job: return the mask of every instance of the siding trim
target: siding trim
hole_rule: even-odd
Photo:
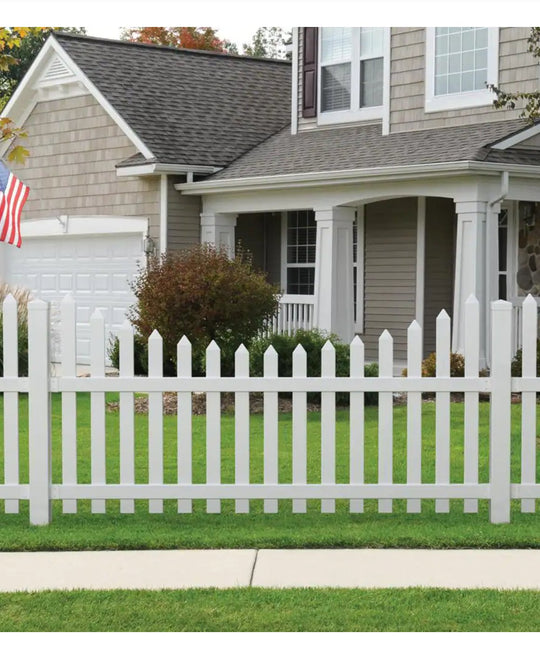
[[[161,174],[160,179],[160,254],[165,254],[167,247],[167,227],[168,205],[168,197],[167,174]]]
[[[424,294],[425,272],[425,246],[426,224],[426,198],[422,196],[417,198],[417,223],[416,272],[416,320],[422,328],[424,320]]]
[[[299,86],[298,82],[299,62],[299,54],[298,50],[299,46],[298,33],[298,27],[293,27],[292,32],[292,77],[291,100],[291,134],[296,135],[298,128],[298,98]]]

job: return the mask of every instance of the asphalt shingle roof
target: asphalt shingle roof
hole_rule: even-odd
[[[213,175],[210,179],[229,179],[302,173],[465,161],[489,161],[540,165],[540,152],[532,150],[510,149],[504,151],[491,149],[490,145],[528,126],[522,119],[416,131],[401,132],[383,136],[380,124],[353,126],[305,131],[292,135],[289,128],[285,128],[236,160],[227,168]]]
[[[279,130],[290,122],[291,67],[288,62],[267,60],[129,43],[55,32],[54,36],[69,55],[152,152],[158,162],[195,165],[225,166]]]

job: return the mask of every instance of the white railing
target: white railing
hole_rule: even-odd
[[[31,524],[50,523],[52,501],[62,500],[64,513],[78,512],[77,500],[91,500],[91,512],[104,512],[108,500],[119,499],[121,513],[133,513],[136,499],[149,499],[149,512],[163,513],[163,499],[177,499],[179,512],[191,512],[193,499],[205,499],[208,512],[219,512],[223,499],[235,499],[236,512],[250,512],[250,500],[263,499],[265,513],[278,512],[278,499],[293,499],[292,512],[306,512],[306,499],[321,499],[321,512],[335,512],[335,499],[348,500],[351,513],[363,513],[365,499],[377,499],[379,512],[393,512],[393,499],[406,499],[408,513],[421,512],[421,499],[435,499],[436,512],[449,512],[449,499],[463,499],[465,512],[478,512],[478,499],[489,500],[491,522],[509,522],[511,499],[520,499],[522,512],[535,512],[540,489],[536,474],[536,393],[540,392],[540,379],[536,378],[537,303],[531,296],[523,304],[523,373],[521,378],[511,378],[512,336],[512,304],[500,300],[492,305],[492,363],[489,377],[479,376],[479,305],[472,297],[465,305],[465,378],[450,378],[450,318],[443,310],[437,319],[437,378],[422,378],[422,330],[416,321],[408,329],[408,377],[393,377],[393,339],[387,330],[379,338],[379,377],[364,378],[364,345],[357,336],[350,345],[350,372],[348,377],[336,377],[336,351],[329,341],[321,351],[321,377],[307,377],[307,354],[300,345],[294,352],[291,378],[278,376],[278,355],[271,346],[265,353],[263,377],[250,378],[249,353],[242,345],[235,354],[236,377],[220,377],[220,350],[214,342],[207,348],[206,377],[192,377],[191,345],[184,336],[177,346],[177,377],[163,378],[162,337],[155,331],[149,339],[149,377],[134,376],[134,331],[127,322],[120,331],[120,368],[118,378],[105,376],[105,333],[103,317],[97,310],[91,318],[91,364],[89,377],[76,377],[75,304],[70,296],[63,301],[61,320],[62,367],[60,375],[51,377],[48,347],[50,323],[49,306],[40,300],[29,303],[29,376],[21,379],[17,366],[17,313],[15,301],[10,295],[3,304],[4,377],[0,378],[0,391],[4,396],[4,465],[0,496],[7,512],[18,512],[20,500],[28,501]],[[178,420],[174,436],[178,463],[173,484],[164,482],[164,445],[163,392],[178,393]],[[255,484],[249,474],[252,460],[249,393],[263,393],[263,481]],[[336,392],[349,394],[348,482],[338,482],[336,475],[336,396]],[[364,408],[365,392],[378,392],[377,482],[366,482],[364,475],[367,452]],[[396,484],[393,393],[407,394],[406,480]],[[196,392],[206,393],[205,482],[193,482],[194,446],[202,446],[192,428],[192,395]],[[460,438],[450,438],[451,392],[465,393],[463,443],[464,479],[453,483],[450,474],[453,447],[461,447]],[[222,483],[223,463],[220,398],[223,392],[235,393],[234,460],[228,458],[232,482]],[[435,422],[434,483],[422,482],[422,463],[430,453],[423,447],[422,392],[435,393]],[[79,483],[78,474],[82,461],[77,432],[77,393],[90,393],[90,483]],[[279,483],[280,469],[291,453],[282,449],[277,395],[281,392],[292,393],[292,482]],[[489,480],[479,480],[479,394],[490,394]],[[148,453],[146,461],[136,456],[134,393],[148,393]],[[519,482],[511,478],[511,392],[522,393]],[[119,393],[119,459],[106,448],[105,392]],[[308,392],[321,393],[320,441],[308,441],[307,400]],[[28,459],[22,456],[18,406],[20,393],[28,393]],[[62,393],[61,432],[52,437],[51,393]],[[320,481],[308,482],[308,462],[314,456],[321,461]],[[51,455],[62,457],[62,481],[51,474]],[[107,469],[119,466],[119,482],[107,483]],[[147,481],[136,483],[137,469]]]
[[[311,330],[313,327],[314,303],[315,299],[313,295],[283,295],[280,299],[278,314],[270,323],[268,331],[271,333],[275,333],[292,335],[299,330]]]

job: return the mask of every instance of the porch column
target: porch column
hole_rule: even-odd
[[[318,328],[338,335],[343,342],[350,343],[353,336],[353,225],[355,217],[355,209],[350,207],[335,207],[328,209],[314,209],[317,227],[315,281],[315,315],[314,324]]]
[[[201,214],[201,243],[207,243],[213,245],[217,248],[224,247],[227,251],[230,258],[234,258],[235,252],[235,230],[237,219],[237,214],[213,213]]]
[[[464,316],[465,302],[471,294],[478,298],[480,313],[480,367],[486,367],[486,306],[487,302],[486,289],[486,218],[489,210],[488,203],[484,201],[456,201],[457,231],[454,294],[454,311],[452,342],[452,350],[463,354],[466,335],[464,325]]]

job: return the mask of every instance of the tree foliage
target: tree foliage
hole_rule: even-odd
[[[123,28],[120,38],[133,42],[161,45],[180,48],[221,52],[229,52],[232,45],[230,42],[220,39],[217,35],[217,30],[210,27],[134,27],[130,28]]]
[[[290,58],[290,54],[287,49],[287,45],[291,43],[292,37],[291,32],[286,32],[280,27],[259,27],[253,36],[250,44],[243,44],[243,54],[250,56],[279,59],[286,59]]]
[[[517,103],[521,101],[525,103],[522,111],[519,117],[524,118],[529,122],[534,123],[540,116],[540,89],[532,92],[512,92],[508,93],[492,84],[488,84],[488,88],[494,92],[497,98],[494,101],[494,105],[497,109],[502,108],[514,109]],[[528,51],[536,58],[540,58],[540,27],[532,27],[530,34],[527,40],[528,46]]]
[[[140,336],[147,339],[156,328],[163,338],[165,367],[170,369],[176,358],[177,343],[183,335],[188,336],[193,348],[194,372],[199,375],[204,369],[204,359],[206,348],[212,340],[216,341],[222,352],[222,367],[224,374],[231,374],[234,367],[234,353],[240,344],[248,346],[261,329],[265,321],[274,315],[278,306],[277,290],[266,281],[264,274],[255,270],[248,255],[238,252],[234,260],[229,259],[225,250],[216,249],[207,245],[200,245],[178,253],[167,253],[158,258],[152,258],[131,286],[137,301],[128,316]]]

